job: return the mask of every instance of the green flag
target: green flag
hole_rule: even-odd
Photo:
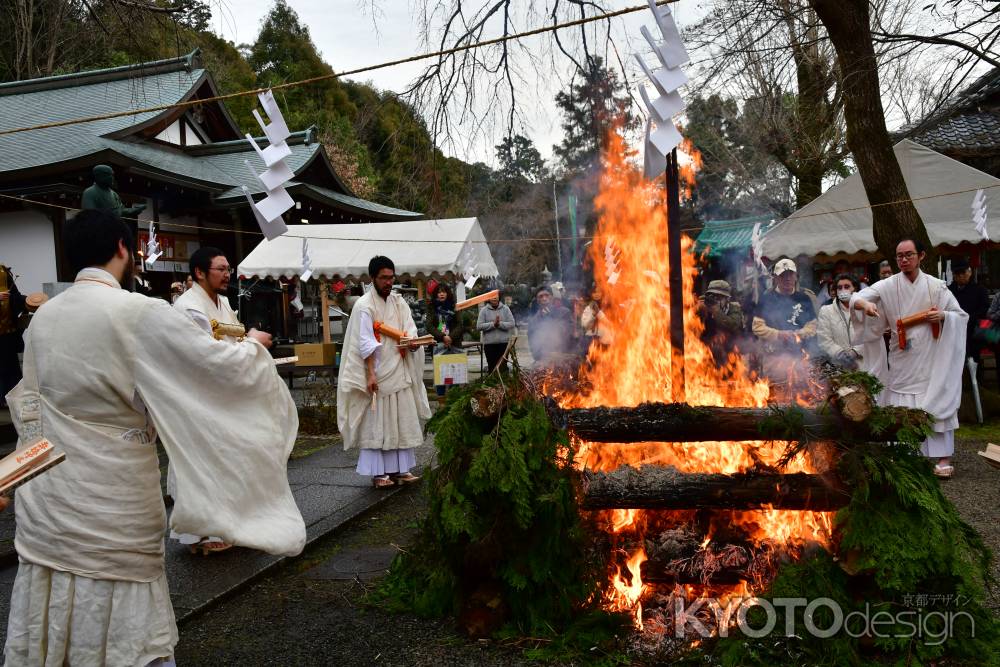
[[[568,194],[568,206],[571,229],[572,245],[572,264],[575,268],[578,264],[577,254],[578,250],[578,234],[576,208],[577,202],[577,198],[575,194]]]

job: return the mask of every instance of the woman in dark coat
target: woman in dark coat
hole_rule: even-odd
[[[461,344],[466,332],[461,312],[455,310],[455,298],[451,289],[448,285],[440,283],[435,287],[428,309],[425,325],[428,333],[432,335],[437,343],[433,352],[435,356],[443,354],[465,354]],[[446,385],[437,385],[436,389],[438,396],[443,396],[446,390]]]

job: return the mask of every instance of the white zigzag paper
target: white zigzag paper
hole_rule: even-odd
[[[986,199],[984,190],[980,189],[975,192],[972,204],[972,218],[977,231],[985,241],[990,241],[988,230],[988,226],[986,204]]]

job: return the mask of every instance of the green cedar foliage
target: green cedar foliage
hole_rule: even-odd
[[[588,564],[586,542],[574,490],[573,450],[564,432],[554,427],[542,404],[527,392],[516,388],[517,378],[506,377],[505,402],[498,417],[482,418],[474,416],[469,402],[473,392],[502,381],[495,374],[482,383],[450,391],[448,404],[436,414],[429,427],[435,434],[438,467],[426,475],[430,504],[416,547],[398,555],[381,590],[381,597],[397,610],[408,610],[424,616],[456,615],[468,631],[477,604],[483,601],[501,617],[485,633],[494,632],[503,624],[502,634],[551,638],[561,635],[560,650],[567,650],[567,642],[591,647],[608,638],[623,622],[586,605],[599,589],[597,573]]]
[[[896,443],[873,443],[843,440],[836,443],[840,452],[839,475],[853,490],[852,501],[835,515],[836,559],[825,552],[804,561],[782,566],[769,590],[760,597],[831,598],[840,604],[846,617],[851,611],[887,612],[897,619],[898,612],[915,611],[916,596],[937,596],[938,603],[923,607],[923,613],[956,613],[952,636],[939,642],[932,636],[918,637],[907,624],[917,622],[916,614],[879,628],[884,637],[853,638],[843,631],[828,639],[817,640],[804,633],[803,608],[797,610],[798,637],[784,637],[780,610],[776,632],[759,640],[736,635],[694,652],[688,659],[704,664],[741,665],[772,664],[845,665],[884,664],[917,665],[941,664],[1000,665],[1000,623],[982,604],[986,587],[994,585],[989,569],[992,554],[975,530],[961,519],[952,503],[943,495],[930,463],[918,450],[929,429],[930,419],[917,417],[897,433]],[[898,408],[876,408],[869,422],[876,431],[899,418]],[[880,390],[877,380],[855,372],[840,381]],[[764,625],[763,610],[756,608],[748,614],[753,628]],[[829,627],[833,618],[816,618],[817,628]],[[800,417],[791,410],[783,418],[793,421]],[[933,631],[940,619],[931,617],[930,626]],[[780,432],[781,428],[772,422],[767,428]],[[791,448],[801,448],[803,443],[792,443]]]

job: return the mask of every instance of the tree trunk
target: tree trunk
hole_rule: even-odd
[[[839,440],[843,439],[887,441],[896,433],[892,427],[877,435],[870,432],[866,423],[854,423],[831,411],[819,411],[793,407],[782,409],[801,411],[802,419],[775,420],[779,413],[773,408],[740,408],[705,406],[692,406],[682,403],[645,403],[635,407],[576,408],[555,412],[554,417],[576,436],[586,441],[620,443],[647,442],[698,442],[764,440],[795,440],[807,436],[814,440]],[[899,420],[906,416],[919,422],[920,411],[895,408]]]
[[[928,251],[927,266],[933,266],[936,262],[925,227],[912,202],[900,169],[894,155],[885,122],[885,115],[881,100],[877,63],[871,35],[868,0],[808,0],[826,29],[837,53],[842,81],[848,145],[855,159],[872,210],[874,239],[881,253],[888,259],[894,257],[895,247],[901,238],[912,237],[923,243]]]
[[[829,475],[756,473],[721,474],[713,473],[682,473],[672,466],[645,465],[638,469],[625,465],[612,472],[584,471],[582,510],[612,509],[753,509],[768,508],[825,511],[839,509],[849,502],[849,494],[837,479]]]

